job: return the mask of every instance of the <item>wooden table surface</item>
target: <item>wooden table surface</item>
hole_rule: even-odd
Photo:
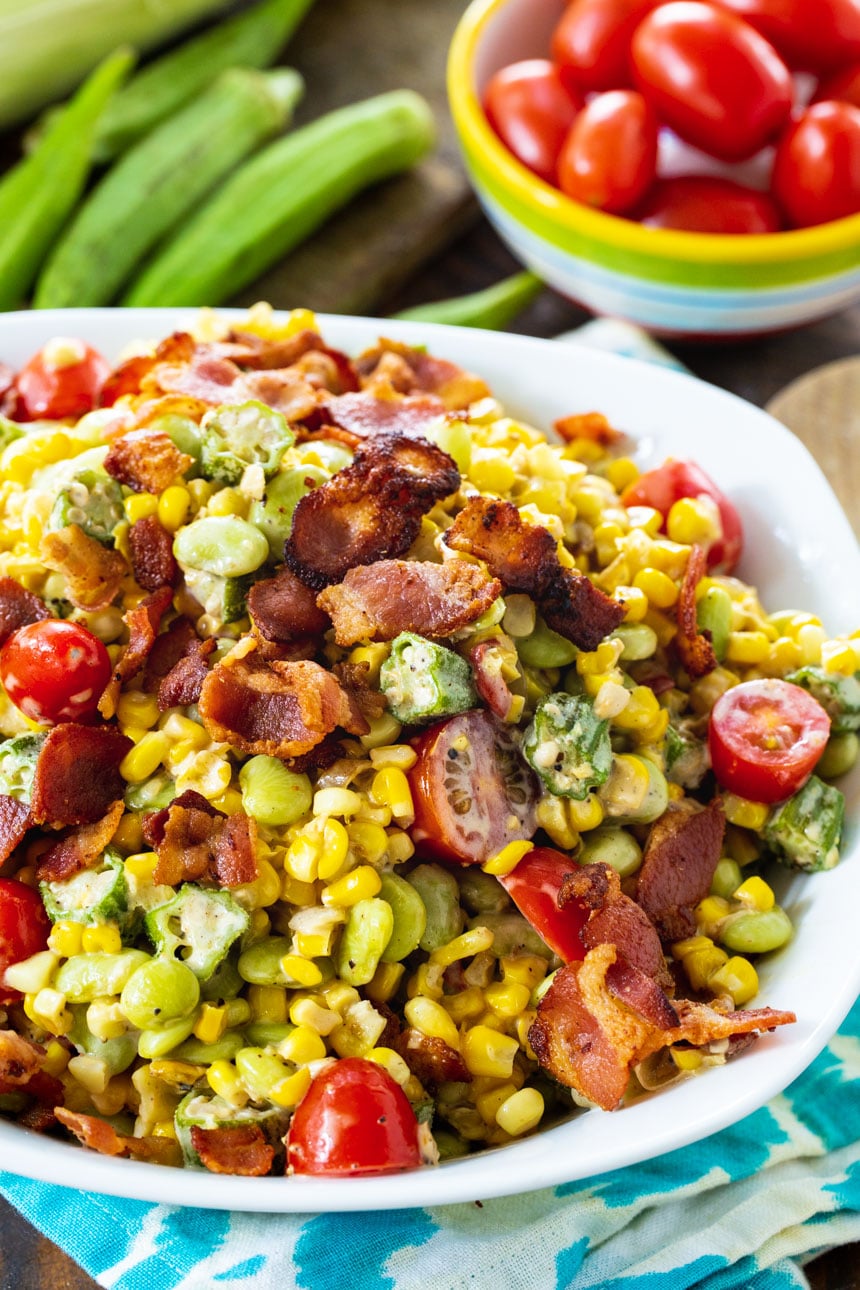
[[[244,300],[267,298],[277,305],[309,304],[317,308],[386,314],[405,306],[486,286],[518,267],[477,212],[457,161],[450,123],[444,113],[444,51],[450,29],[465,0],[342,0],[329,0],[315,9],[290,49],[289,58],[306,73],[311,89],[301,115],[310,115],[380,89],[408,83],[428,95],[440,119],[440,149],[419,173],[361,201],[288,262],[245,293]],[[721,347],[669,346],[696,374],[762,405],[790,382],[824,363],[860,353],[860,306],[791,335]],[[68,1257],[0,1199],[0,1290],[90,1290],[96,1284]],[[827,473],[856,529],[860,532],[860,464],[852,445],[834,445],[829,426],[813,420],[804,426],[802,436]],[[546,290],[511,329],[532,335],[553,336],[586,320],[585,313]],[[860,1244],[820,1257],[806,1269],[814,1290],[860,1290]],[[358,23],[363,33],[361,58],[355,58],[354,36]],[[402,220],[403,211],[412,209],[414,219]]]

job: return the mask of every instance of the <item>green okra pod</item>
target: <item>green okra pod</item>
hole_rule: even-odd
[[[131,276],[148,252],[206,197],[232,169],[284,126],[304,87],[300,75],[288,68],[267,73],[236,67],[222,74],[202,95],[124,155],[89,196],[51,256],[38,281],[34,302],[37,309],[108,304]]]
[[[130,50],[118,49],[100,64],[53,122],[38,147],[8,172],[0,183],[0,309],[12,309],[20,306],[37,275],[45,257],[82,193],[91,167],[97,122],[111,96],[132,68],[134,57]]]
[[[360,191],[414,164],[431,148],[434,138],[433,117],[424,99],[410,91],[400,89],[334,111],[269,146],[240,168],[153,258],[124,296],[125,305],[216,305],[235,294],[299,244]]]
[[[461,296],[420,305],[401,311],[394,315],[397,319],[447,324],[486,329],[502,329],[535,299],[544,286],[542,280],[529,271],[523,271],[508,277],[486,289]]]
[[[314,0],[262,0],[258,4],[216,24],[149,63],[116,95],[100,120],[96,135],[96,157],[99,162],[112,160],[205,90],[221,72],[233,67],[265,68],[274,62],[312,4]]]

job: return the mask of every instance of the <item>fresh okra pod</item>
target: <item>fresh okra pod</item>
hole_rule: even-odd
[[[399,319],[490,329],[502,329],[535,299],[543,288],[543,282],[534,273],[523,271],[510,276],[486,289],[458,297],[425,304],[401,311],[394,316]]]
[[[110,161],[202,93],[221,72],[233,67],[262,68],[272,65],[312,4],[314,0],[264,0],[211,27],[150,62],[117,93],[100,119],[96,133],[96,159],[100,162]]]
[[[435,135],[429,105],[415,93],[401,89],[336,110],[270,145],[239,169],[160,251],[132,284],[122,302],[127,305],[215,305],[235,294],[296,246],[363,189],[413,165],[430,149]]]
[[[762,835],[766,844],[780,862],[790,868],[813,872],[834,867],[839,860],[839,849],[845,810],[845,800],[842,792],[813,775],[799,791],[773,809],[766,822]]]
[[[210,977],[225,958],[231,946],[249,927],[249,915],[227,891],[208,890],[186,882],[169,902],[150,911],[145,918],[146,931],[158,955],[182,961],[202,982]]]
[[[522,753],[552,794],[582,801],[590,790],[604,783],[609,775],[613,760],[608,721],[595,716],[593,705],[588,698],[558,692],[540,700],[532,724],[526,730]]]
[[[110,303],[146,255],[245,158],[284,127],[304,87],[300,75],[288,68],[266,73],[236,67],[222,74],[203,94],[134,147],[110,171],[89,196],[50,257],[38,281],[34,301],[36,308],[95,306]]]
[[[390,654],[380,668],[380,687],[388,702],[388,709],[396,719],[405,724],[414,724],[465,711],[477,705],[477,697],[469,664],[452,650],[413,633],[404,632],[392,642]]]
[[[294,443],[295,437],[282,414],[255,400],[237,405],[223,405],[215,409],[202,423],[201,468],[205,478],[232,485],[239,483],[248,465],[261,466],[267,479],[275,475],[285,450]]]
[[[809,692],[824,708],[831,720],[831,733],[836,734],[857,731],[860,727],[860,673],[846,675],[825,671],[821,666],[809,665],[787,675],[786,680],[800,686]]]
[[[58,493],[49,518],[48,529],[59,530],[76,523],[85,533],[106,545],[113,545],[116,527],[125,520],[121,486],[103,471],[84,470],[77,473],[69,484]]]
[[[0,184],[0,309],[18,308],[33,283],[41,265],[82,193],[91,167],[96,125],[104,107],[133,65],[133,54],[126,50],[118,50],[99,65],[51,125],[35,150],[5,175]]]
[[[47,913],[52,922],[71,921],[90,926],[112,921],[122,926],[128,922],[128,895],[122,856],[110,848],[104,852],[101,864],[82,871],[63,881],[48,881],[40,883],[40,893]]]

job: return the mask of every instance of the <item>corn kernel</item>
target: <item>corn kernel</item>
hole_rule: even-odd
[[[508,1097],[499,1107],[495,1115],[496,1122],[505,1132],[515,1137],[527,1133],[536,1127],[542,1118],[545,1107],[543,1096],[536,1088],[522,1088]]]
[[[191,506],[191,495],[185,487],[178,485],[173,485],[165,489],[159,496],[157,506],[157,517],[163,528],[174,534],[186,522]]]
[[[364,988],[365,995],[375,1004],[388,1002],[395,995],[405,971],[405,967],[402,963],[394,962],[380,962],[371,981]]]
[[[388,848],[388,836],[380,823],[375,823],[365,820],[354,820],[346,827],[351,848],[357,860],[371,866],[379,864],[385,856]]]
[[[671,1046],[670,1053],[674,1063],[679,1070],[688,1073],[692,1072],[700,1068],[703,1060],[702,1055],[697,1049],[678,1046]]]
[[[821,655],[822,665],[827,673],[847,676],[852,676],[860,667],[860,643],[838,640],[826,641],[822,646]]]
[[[530,1008],[521,1013],[514,1023],[514,1030],[519,1044],[528,1059],[534,1062],[538,1060],[529,1042],[529,1031],[537,1016],[537,1012],[535,1008]]]
[[[374,686],[378,685],[381,666],[389,656],[391,646],[387,643],[374,643],[357,647],[351,651],[348,661],[354,665],[366,665],[365,678],[370,685]]]
[[[677,585],[667,574],[653,568],[645,568],[636,573],[633,580],[633,585],[645,593],[650,604],[660,610],[670,608],[676,603],[679,592]]]
[[[73,1024],[73,1016],[67,1006],[66,995],[50,987],[45,987],[35,992],[24,995],[25,1014],[55,1036],[68,1033]]]
[[[734,631],[730,633],[726,649],[726,660],[735,664],[752,666],[764,662],[771,654],[771,643],[763,631]]]
[[[274,985],[251,985],[246,989],[247,1001],[250,1007],[251,1015],[255,1021],[282,1023],[286,1022],[288,1013],[286,989],[282,986]]]
[[[395,743],[399,736],[402,728],[401,723],[396,720],[391,713],[386,711],[377,718],[370,721],[370,730],[367,734],[360,737],[360,743],[366,749],[371,750],[378,747]]]
[[[83,927],[79,924],[69,921],[61,921],[54,924],[48,937],[48,949],[58,956],[70,958],[81,952]]]
[[[630,691],[628,703],[613,719],[615,726],[621,729],[630,730],[643,729],[653,722],[660,712],[659,701],[651,688],[644,685],[637,685]]]
[[[510,636],[514,638],[526,638],[534,632],[536,621],[536,608],[530,597],[522,594],[513,594],[505,597],[505,612],[502,622],[503,629]]]
[[[377,772],[370,786],[370,796],[377,804],[389,806],[395,821],[407,827],[414,819],[414,807],[410,785],[403,771],[393,766],[387,766]]]
[[[154,726],[161,715],[158,706],[156,696],[136,691],[127,691],[120,695],[117,705],[117,719],[121,727],[137,727],[146,730]]]
[[[300,881],[285,870],[282,876],[281,899],[290,904],[300,907],[307,907],[316,904],[316,890],[313,883]]]
[[[119,931],[115,924],[106,924],[102,925],[84,927],[82,932],[81,947],[84,953],[102,952],[112,954],[118,954],[122,948],[122,943]]]
[[[335,979],[326,983],[322,990],[322,994],[328,1007],[342,1014],[360,1000],[360,995],[354,987],[338,979]]]
[[[297,1105],[304,1096],[310,1086],[313,1077],[308,1067],[304,1065],[274,1086],[269,1092],[270,1100],[280,1107],[291,1108]]]
[[[152,494],[146,493],[133,493],[124,500],[124,508],[126,516],[130,524],[134,524],[141,519],[148,518],[157,514],[158,506],[158,498]]]
[[[418,996],[422,996],[438,1000],[443,997],[443,981],[444,965],[428,962],[419,965],[407,984],[407,993],[410,998]]]
[[[565,806],[568,818],[573,829],[582,832],[596,828],[602,823],[604,816],[603,806],[597,797],[593,794],[589,794],[581,801],[571,798],[565,799]]]
[[[767,820],[770,809],[767,804],[755,802],[739,797],[732,793],[724,793],[723,798],[723,805],[725,817],[728,823],[758,832],[763,828]]]
[[[7,966],[4,972],[0,969],[0,983],[26,994],[35,994],[48,987],[53,979],[59,960],[58,955],[49,948]]]
[[[440,1001],[457,1026],[466,1020],[473,1020],[482,1015],[485,1009],[485,1004],[483,992],[478,986],[471,986],[452,995],[443,995]]]
[[[285,871],[294,878],[305,883],[312,883],[317,879],[320,856],[319,848],[313,840],[305,835],[300,835],[291,843],[286,852],[284,864]]]
[[[547,960],[537,955],[523,953],[504,957],[499,961],[505,982],[512,981],[527,986],[530,992],[545,978],[547,970]]]
[[[796,639],[801,655],[801,665],[814,665],[820,662],[822,646],[826,640],[826,633],[820,625],[813,623],[807,623],[799,629],[796,635]]]
[[[226,815],[234,815],[240,813],[243,809],[243,800],[241,792],[235,788],[229,787],[223,793],[212,801],[213,806]]]
[[[125,854],[138,852],[143,844],[143,838],[141,821],[138,814],[131,812],[126,812],[122,817],[112,840],[112,845],[116,847]]]
[[[55,1039],[46,1044],[45,1055],[42,1061],[42,1069],[48,1074],[58,1078],[66,1070],[71,1055],[66,1047]]]
[[[625,610],[624,622],[634,624],[642,621],[649,609],[648,599],[644,592],[638,587],[633,586],[619,585],[613,591],[612,598],[622,604]]]
[[[746,959],[740,956],[731,956],[718,970],[711,974],[708,983],[709,988],[716,993],[729,993],[737,1007],[750,1001],[758,993],[759,985],[758,977],[755,967]]]
[[[675,960],[681,961],[688,955],[697,951],[706,950],[713,946],[712,938],[702,935],[695,935],[673,943],[670,949]]]
[[[731,911],[731,905],[727,900],[715,895],[709,895],[699,902],[695,909],[696,927],[706,935],[713,937],[718,930],[721,924]]]
[[[231,1062],[221,1059],[211,1063],[206,1073],[207,1081],[214,1092],[235,1107],[242,1107],[246,1105],[248,1100],[248,1094],[244,1087],[235,1067]]]
[[[639,470],[635,462],[630,457],[618,457],[609,462],[605,472],[606,477],[619,494],[639,477]]]
[[[227,1028],[227,1009],[223,1006],[218,1006],[205,1001],[200,1008],[192,1033],[201,1043],[208,1044],[216,1043],[222,1036]]]
[[[408,1023],[429,1037],[440,1039],[455,1051],[459,1049],[460,1037],[457,1027],[448,1013],[437,1001],[420,996],[408,1000],[404,1007],[404,1015]]]
[[[446,944],[431,952],[429,963],[437,968],[444,968],[458,960],[473,956],[491,948],[494,940],[494,934],[491,929],[483,926],[477,926],[454,938]]]
[[[392,767],[405,772],[411,769],[417,761],[417,752],[407,745],[396,745],[385,745],[370,749],[370,759],[373,766],[382,769]]]
[[[390,829],[387,834],[387,856],[391,864],[396,866],[411,858],[415,851],[414,845],[407,832],[396,829]]]
[[[530,841],[514,841],[509,843],[482,865],[483,870],[487,873],[497,876],[503,876],[510,873],[524,856],[534,849],[534,844]]]
[[[327,1053],[326,1046],[319,1032],[306,1025],[299,1025],[278,1046],[277,1050],[279,1055],[286,1060],[298,1066],[323,1059]]]
[[[297,954],[290,953],[281,958],[280,965],[283,972],[291,981],[302,987],[311,987],[321,983],[323,975],[319,967],[313,960],[304,958]]]
[[[110,1078],[110,1074],[107,1064],[103,1059],[87,1054],[83,1054],[72,1057],[69,1061],[67,1069],[74,1079],[91,1093],[100,1094],[105,1092]]]
[[[207,514],[211,516],[236,516],[245,517],[247,510],[247,499],[233,487],[223,487],[211,496],[206,506]]]
[[[708,988],[712,977],[728,960],[728,955],[717,946],[712,945],[707,949],[697,950],[684,956],[683,961],[684,970],[693,988],[700,991]]]
[[[160,765],[169,748],[169,740],[161,731],[148,731],[143,737],[126,755],[120,763],[119,770],[122,777],[127,783],[141,783],[152,775]]]
[[[124,864],[125,871],[140,882],[152,882],[158,861],[158,855],[154,852],[143,852],[126,857]]]
[[[733,898],[758,911],[765,912],[773,908],[775,901],[775,896],[773,890],[764,880],[757,876],[752,876],[740,884],[733,894]]]
[[[517,1086],[511,1081],[500,1083],[495,1082],[493,1086],[477,1094],[474,1099],[478,1112],[487,1124],[495,1124],[497,1111],[506,1100],[517,1092]]]
[[[688,545],[696,544],[708,546],[722,535],[722,527],[717,507],[713,500],[704,496],[698,497],[682,497],[672,505],[666,518],[666,531],[671,541]]]
[[[86,1022],[88,1030],[98,1039],[107,1040],[117,1038],[125,1034],[128,1029],[126,1018],[122,1012],[118,1002],[108,998],[100,998],[90,1003],[86,1011]]]
[[[528,986],[512,981],[494,982],[485,989],[485,1001],[496,1014],[502,1017],[511,1018],[515,1017],[528,1006],[531,995],[531,991]]]
[[[324,906],[331,907],[350,907],[362,900],[376,896],[381,888],[381,879],[379,874],[372,866],[364,865],[356,868],[343,877],[322,890],[321,899]]]
[[[335,878],[341,871],[347,858],[350,840],[350,835],[339,819],[329,818],[324,821],[321,841],[322,851],[317,868],[317,876],[325,881]]]
[[[289,1019],[295,1026],[308,1026],[322,1036],[327,1036],[342,1023],[342,1019],[339,1013],[331,1009],[322,1007],[309,998],[305,997],[294,1000],[290,1008]]]
[[[407,1084],[412,1076],[411,1070],[401,1055],[391,1048],[383,1046],[373,1048],[365,1054],[366,1058],[381,1066],[394,1079],[396,1083],[403,1087]]]
[[[464,1033],[461,1043],[462,1056],[468,1069],[472,1075],[485,1075],[509,1079],[513,1070],[514,1059],[519,1047],[517,1040],[501,1033],[484,1023],[472,1027]]]
[[[155,1137],[169,1139],[176,1139],[176,1133],[175,1122],[172,1120],[162,1120],[157,1122],[152,1126],[151,1135]]]

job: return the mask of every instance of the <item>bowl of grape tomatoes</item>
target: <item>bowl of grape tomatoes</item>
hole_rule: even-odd
[[[831,315],[860,298],[860,2],[853,0],[596,0],[473,0],[455,31],[448,62],[448,95],[467,169],[488,218],[519,258],[561,293],[596,313],[623,318],[660,335],[709,340],[779,332]]]

